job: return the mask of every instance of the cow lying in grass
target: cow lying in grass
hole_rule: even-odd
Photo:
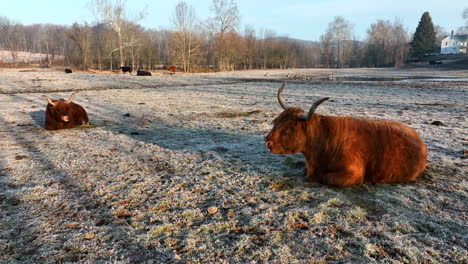
[[[48,101],[45,114],[45,128],[48,130],[55,130],[69,128],[82,125],[89,125],[89,122],[87,114],[83,107],[79,105],[72,102],[73,95],[72,93],[68,101],[61,99],[55,100],[51,99],[44,95],[44,96]]]
[[[132,73],[132,67],[126,66],[122,66],[121,68],[120,66],[120,71],[121,69],[123,73],[127,73],[126,72]]]
[[[137,76],[150,76],[152,75],[151,72],[141,70],[137,70]]]
[[[347,186],[364,182],[385,183],[414,181],[425,168],[427,157],[426,146],[415,130],[400,122],[349,117],[329,116],[314,114],[317,106],[330,98],[323,98],[315,102],[307,113],[298,107],[290,107],[285,103],[282,93],[285,85],[284,82],[278,92],[278,101],[284,110],[273,122],[274,126],[272,130],[265,139],[267,146],[273,154],[295,154],[300,152],[304,155],[307,165],[306,173],[309,180],[336,186]]]
[[[172,66],[168,66],[166,67],[168,71],[172,74],[175,74],[177,69],[177,66],[173,65]]]

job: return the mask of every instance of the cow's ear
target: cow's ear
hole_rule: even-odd
[[[56,102],[55,104],[50,98],[45,95],[41,96],[45,98],[49,101],[47,102],[53,106],[55,106]]]

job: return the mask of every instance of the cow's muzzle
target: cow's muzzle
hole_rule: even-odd
[[[61,116],[61,120],[65,122],[69,122],[70,120],[68,115],[63,115],[65,116]]]

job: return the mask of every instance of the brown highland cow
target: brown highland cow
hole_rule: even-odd
[[[267,146],[273,154],[295,154],[300,152],[304,155],[307,165],[306,173],[309,180],[336,186],[347,186],[364,182],[385,183],[414,181],[425,168],[427,157],[426,146],[415,130],[400,122],[349,117],[319,115],[314,113],[319,104],[330,98],[323,98],[315,102],[311,107],[308,113],[297,107],[287,107],[282,94],[285,84],[283,83],[278,92],[278,101],[284,110],[273,122],[274,127],[265,139]]]
[[[46,109],[45,118],[45,128],[48,130],[55,130],[69,128],[82,125],[88,125],[89,123],[87,114],[83,107],[79,105],[72,102],[73,94],[72,94],[67,102],[63,99],[53,100],[44,95],[45,98],[47,98],[48,102]]]

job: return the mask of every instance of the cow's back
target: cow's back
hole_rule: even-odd
[[[366,169],[366,181],[385,183],[390,182],[403,182],[412,181],[426,168],[427,154],[427,149],[425,144],[415,130],[400,122],[388,121],[373,121],[378,123],[376,132],[371,138],[373,150],[369,157]]]
[[[329,149],[325,149],[326,156],[332,160],[329,170],[332,170],[336,168],[349,166],[361,168],[363,173],[361,180],[357,180],[357,183],[366,181],[383,183],[392,182],[404,182],[414,180],[424,169],[426,165],[427,155],[426,146],[415,130],[399,122],[378,120],[371,120],[362,118],[344,117],[326,117],[331,119],[327,125],[330,126],[325,132],[328,139],[327,145]]]

